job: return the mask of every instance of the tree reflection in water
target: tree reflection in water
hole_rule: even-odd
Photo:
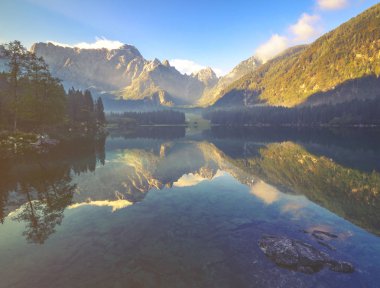
[[[72,182],[71,173],[78,174],[96,170],[95,169],[97,161],[103,165],[105,162],[105,136],[98,139],[81,139],[63,144],[46,154],[35,154],[16,161],[3,161],[0,169],[1,173],[0,182],[0,220],[2,224],[5,218],[9,212],[6,208],[7,202],[11,202],[24,203],[15,212],[11,218],[12,220],[25,223],[25,230],[23,234],[29,243],[33,243],[42,244],[55,232],[56,226],[62,223],[65,208],[71,204],[76,187]],[[16,196],[16,200],[9,198],[11,194]]]
[[[20,209],[12,219],[21,222],[25,222],[25,230],[22,235],[26,237],[28,242],[33,243],[43,244],[55,230],[56,225],[60,225],[62,221],[64,209],[71,204],[72,197],[75,189],[75,185],[70,184],[71,178],[66,176],[55,183],[47,184],[44,190],[37,190],[39,200],[32,200],[31,195],[36,188],[26,183],[21,183],[20,188],[21,192],[26,195],[27,203],[21,206]]]

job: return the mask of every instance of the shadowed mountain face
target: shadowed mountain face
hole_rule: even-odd
[[[260,104],[291,107],[302,104],[311,105],[338,103],[358,99],[375,98],[379,95],[380,57],[379,51],[380,47],[380,4],[377,4],[363,13],[343,24],[334,30],[324,35],[308,46],[304,46],[299,49],[288,50],[287,53],[269,61],[256,70],[230,85],[220,100],[216,102],[216,106],[250,106]]]
[[[335,88],[325,92],[321,92],[314,94],[307,99],[301,106],[312,106],[324,104],[331,104],[333,105],[354,100],[361,99],[371,99],[380,97],[380,77],[374,75],[357,78],[352,80],[348,80],[336,86]]]

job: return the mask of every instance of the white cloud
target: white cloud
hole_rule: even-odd
[[[290,46],[304,43],[309,42],[314,39],[321,34],[322,30],[321,25],[321,19],[319,15],[312,15],[305,13],[303,13],[295,24],[289,26],[288,31],[289,33],[285,35],[274,34],[268,41],[262,44],[256,49],[255,54],[258,58],[262,60],[264,63],[271,59]]]
[[[179,71],[184,74],[189,74],[197,72],[202,69],[206,68],[206,67],[191,60],[181,59],[173,59],[169,61],[172,66],[173,66]]]
[[[103,48],[110,49],[117,49],[124,45],[122,42],[118,41],[109,40],[103,37],[99,38],[100,37],[96,37],[94,42],[92,43],[82,42],[75,44],[66,44],[53,41],[46,41],[56,45],[66,47],[74,48],[74,47],[82,49],[99,49]]]
[[[319,27],[320,16],[318,15],[310,15],[306,13],[303,13],[299,19],[296,24],[290,26],[290,31],[294,34],[295,38],[292,40],[296,42],[301,41],[307,41],[320,34],[321,29]]]
[[[318,7],[323,10],[336,10],[341,9],[347,6],[348,4],[348,0],[317,0]]]
[[[169,60],[171,66],[174,66],[177,70],[183,74],[189,74],[198,72],[198,71],[206,68],[206,66],[202,65],[191,60],[183,59],[173,59]],[[223,73],[222,69],[212,67],[212,69],[216,74],[217,76],[221,76]]]
[[[255,54],[258,58],[265,62],[269,60],[285,49],[289,46],[289,40],[287,37],[279,35],[280,34],[274,34],[268,41],[262,44],[256,49]]]
[[[216,67],[212,68],[212,69],[218,77],[220,77],[224,75],[225,74],[223,70],[218,68],[214,68]]]

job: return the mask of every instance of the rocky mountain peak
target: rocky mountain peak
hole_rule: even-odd
[[[192,73],[192,77],[196,78],[203,83],[208,87],[210,87],[214,86],[218,82],[218,78],[216,74],[212,69],[211,67],[207,67],[207,68],[202,69],[195,73]]]
[[[144,68],[145,71],[152,71],[156,69],[157,67],[162,66],[162,64],[160,60],[156,58],[154,60],[150,61],[148,61],[146,66]]]
[[[262,64],[261,60],[255,56],[251,56],[251,57],[241,62],[236,66],[234,67],[232,71],[225,76],[227,78],[232,78],[236,80],[250,72],[251,72],[256,69],[256,68]]]
[[[164,66],[169,67],[170,67],[170,64],[168,60],[164,60],[162,63]]]
[[[222,97],[224,89],[233,82],[239,79],[245,75],[253,71],[263,63],[256,56],[251,56],[251,57],[241,62],[236,66],[226,75],[220,78],[212,89],[206,92],[199,101],[197,105],[203,106],[207,106],[214,103],[216,101],[221,97]]]
[[[136,47],[132,45],[124,44],[124,45],[117,49],[111,49],[114,50],[122,52],[127,52],[135,56],[136,57],[143,57],[139,51]]]

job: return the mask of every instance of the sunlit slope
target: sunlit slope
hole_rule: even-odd
[[[368,98],[375,97],[380,94],[379,86],[380,66],[380,4],[378,4],[319,38],[312,44],[284,57],[283,55],[268,62],[229,86],[224,95],[216,104],[220,106],[226,104],[250,105],[261,103],[291,107],[307,102],[312,95],[336,90],[336,93],[331,93],[330,97],[340,98],[339,100],[327,99],[317,104],[342,102],[356,98]],[[371,77],[370,83],[366,82],[365,86],[359,81],[351,84],[352,79],[361,79]],[[350,84],[349,89],[341,90],[345,84]],[[360,93],[361,88],[365,88],[365,93]]]

